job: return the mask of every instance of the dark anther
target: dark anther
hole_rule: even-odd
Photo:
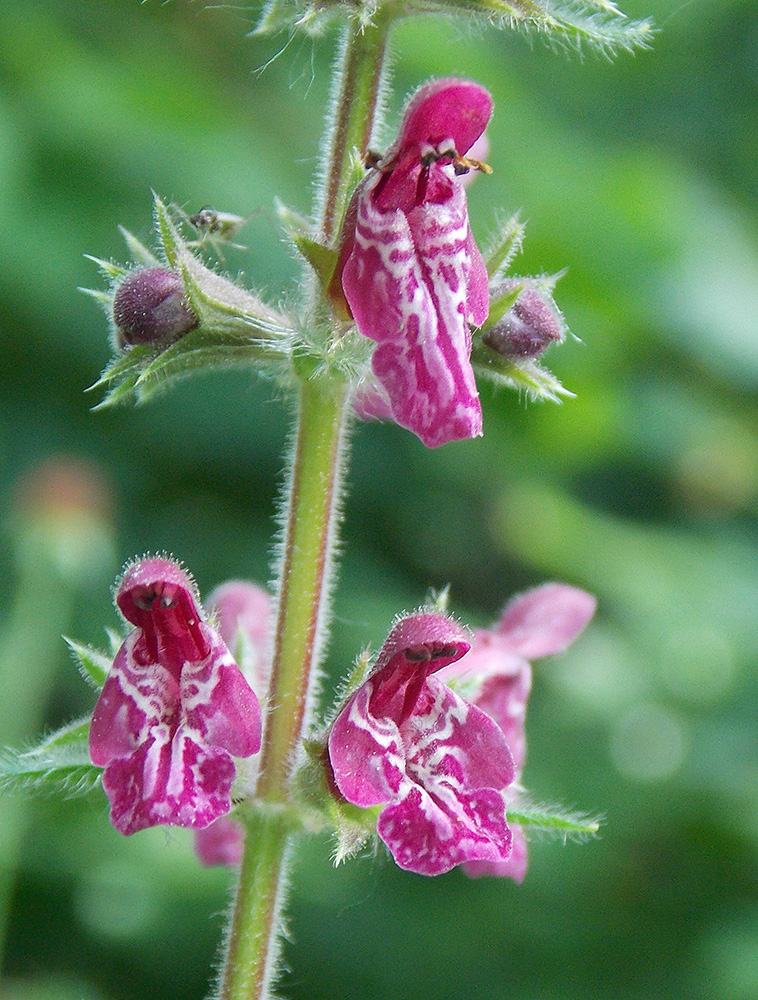
[[[454,656],[457,652],[458,647],[454,644],[446,644],[439,646],[435,645],[431,652],[431,656],[433,659],[442,658],[448,658]]]
[[[419,645],[417,646],[408,647],[404,652],[405,657],[408,661],[415,662],[421,662],[430,660],[432,658],[432,654],[427,645]]]
[[[133,592],[132,597],[132,601],[137,608],[148,611],[151,611],[157,595],[155,591],[151,589],[145,589],[147,590]]]

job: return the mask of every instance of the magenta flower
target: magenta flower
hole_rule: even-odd
[[[505,862],[511,853],[511,833],[507,824],[503,791],[515,776],[512,756],[501,730],[485,713],[462,699],[433,674],[462,657],[470,648],[462,629],[440,614],[422,613],[401,619],[392,629],[369,676],[340,711],[329,733],[328,750],[336,786],[347,801],[364,808],[384,804],[376,829],[400,867],[425,875],[437,875],[471,859]]]
[[[391,416],[399,424],[413,431],[429,447],[482,434],[482,414],[470,361],[471,341],[468,323],[481,325],[489,314],[488,274],[469,227],[463,176],[472,168],[484,168],[483,164],[463,156],[483,133],[493,108],[490,95],[479,85],[468,80],[445,79],[423,85],[408,104],[397,141],[377,163],[356,191],[346,217],[336,275],[360,333],[378,342],[371,363],[378,386],[370,392],[384,398],[381,405],[357,406],[368,416]]]
[[[90,731],[90,756],[93,764],[104,767],[103,786],[110,801],[112,825],[125,835],[158,824],[203,828],[231,809],[230,792],[236,769],[231,756],[248,757],[260,750],[261,722],[259,703],[219,635],[201,617],[196,589],[188,574],[173,560],[157,557],[140,560],[128,569],[118,589],[115,602],[126,619],[135,626],[118,651],[94,711]]]
[[[526,746],[525,723],[527,704],[532,682],[531,660],[563,651],[578,637],[594,614],[597,602],[591,594],[565,584],[549,583],[517,596],[506,607],[499,621],[492,630],[475,630],[471,651],[462,662],[447,667],[441,676],[444,681],[463,679],[469,699],[497,723],[511,748],[518,781],[525,760]],[[505,861],[475,861],[464,866],[469,875],[501,875],[522,882],[527,866],[527,846],[523,831],[517,826],[513,826],[513,851]]]
[[[267,692],[271,663],[267,655],[271,618],[271,597],[265,589],[249,581],[241,580],[230,580],[214,589],[207,599],[208,606],[217,616],[219,633],[228,647],[236,652],[239,639],[243,641],[238,662],[246,678],[260,701],[264,701]]]
[[[194,851],[203,866],[218,866],[237,867],[241,862],[244,849],[244,836],[242,826],[230,816],[224,815],[212,822],[209,826],[194,830]]]

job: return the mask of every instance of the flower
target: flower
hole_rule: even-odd
[[[596,608],[596,598],[584,591],[561,583],[548,583],[516,597],[507,605],[499,621],[492,630],[474,630],[471,651],[463,662],[447,667],[440,676],[443,681],[461,681],[470,700],[498,724],[512,752],[518,781],[524,764],[526,749],[525,721],[527,704],[532,682],[531,660],[563,651],[578,637],[592,617]],[[464,868],[470,875],[490,874],[510,877],[518,882],[522,881],[527,869],[527,847],[523,831],[514,825],[512,854],[504,861],[474,861]]]
[[[271,613],[271,599],[267,591],[252,582],[241,580],[232,580],[218,586],[208,597],[208,606],[217,619],[219,633],[227,646],[233,650],[243,673],[260,701],[264,701],[269,681],[270,661],[266,654]],[[240,863],[245,842],[241,825],[230,816],[222,816],[207,827],[194,830],[194,849],[201,863],[206,866],[219,865],[234,867]],[[248,775],[248,780],[252,781],[252,775]]]
[[[204,828],[194,830],[194,850],[201,864],[208,867],[213,866],[237,867],[241,862],[244,849],[244,833],[241,825],[230,816],[226,815],[220,817]]]
[[[409,428],[429,447],[482,434],[482,414],[470,360],[471,342],[468,322],[481,326],[489,311],[487,270],[471,233],[462,178],[471,168],[489,170],[484,164],[464,156],[484,131],[492,110],[492,98],[478,83],[459,79],[442,79],[419,88],[406,109],[398,139],[385,155],[371,164],[372,169],[353,196],[342,233],[338,263],[330,292],[338,302],[340,287],[360,333],[378,342],[372,357],[372,370],[385,405],[364,408],[366,415],[384,416],[387,411],[399,425]]]
[[[376,829],[400,867],[425,875],[437,875],[471,859],[505,862],[511,853],[511,833],[507,824],[503,791],[514,777],[513,759],[501,729],[482,711],[465,701],[434,675],[464,655],[470,647],[462,628],[440,614],[420,613],[400,619],[390,632],[368,677],[339,712],[328,734],[328,753],[337,789],[347,801],[363,808],[384,804]]]
[[[201,828],[230,811],[235,765],[231,756],[248,757],[260,750],[261,720],[259,703],[218,633],[202,619],[196,588],[188,574],[174,561],[160,556],[141,559],[128,568],[116,593],[116,604],[127,621],[135,626],[117,652],[93,714],[89,742],[91,763],[104,768],[103,787],[110,801],[112,825],[125,835],[159,824]]]
[[[234,652],[241,669],[260,701],[264,700],[268,686],[271,663],[267,653],[271,620],[271,597],[266,590],[253,582],[242,580],[230,580],[216,587],[207,599],[208,606],[217,618],[218,631],[227,646]]]

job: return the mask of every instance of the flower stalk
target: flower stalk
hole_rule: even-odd
[[[328,155],[318,214],[320,237],[326,245],[332,243],[337,235],[350,193],[353,161],[352,153],[356,148],[362,158],[367,153],[377,117],[390,30],[395,14],[389,5],[378,10],[371,23],[364,24],[352,19],[346,28],[341,57],[333,85],[333,112],[328,135]]]
[[[218,1000],[265,1000],[277,969],[280,933],[280,915],[286,890],[287,862],[294,833],[288,826],[284,809],[289,793],[290,772],[299,740],[307,732],[328,602],[345,447],[348,386],[333,374],[308,371],[301,374],[298,421],[281,553],[277,615],[268,703],[256,797],[262,806],[245,817],[246,839]],[[353,149],[365,155],[374,126],[391,18],[384,13],[374,24],[361,26],[353,21],[348,28],[334,82],[334,113],[329,128],[327,164],[317,214],[323,243],[334,241],[349,196]]]

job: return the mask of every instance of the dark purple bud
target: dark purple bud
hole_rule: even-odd
[[[565,334],[565,324],[549,292],[533,284],[527,283],[513,306],[483,334],[482,340],[497,353],[512,359],[534,360],[539,357],[552,342],[562,342]],[[507,293],[508,288],[504,286],[496,291],[495,296]]]
[[[136,268],[126,276],[116,290],[113,305],[113,317],[117,333],[118,347],[125,348],[137,344],[144,344],[176,339],[198,325],[198,318],[185,302],[185,289],[180,276],[164,267]]]

